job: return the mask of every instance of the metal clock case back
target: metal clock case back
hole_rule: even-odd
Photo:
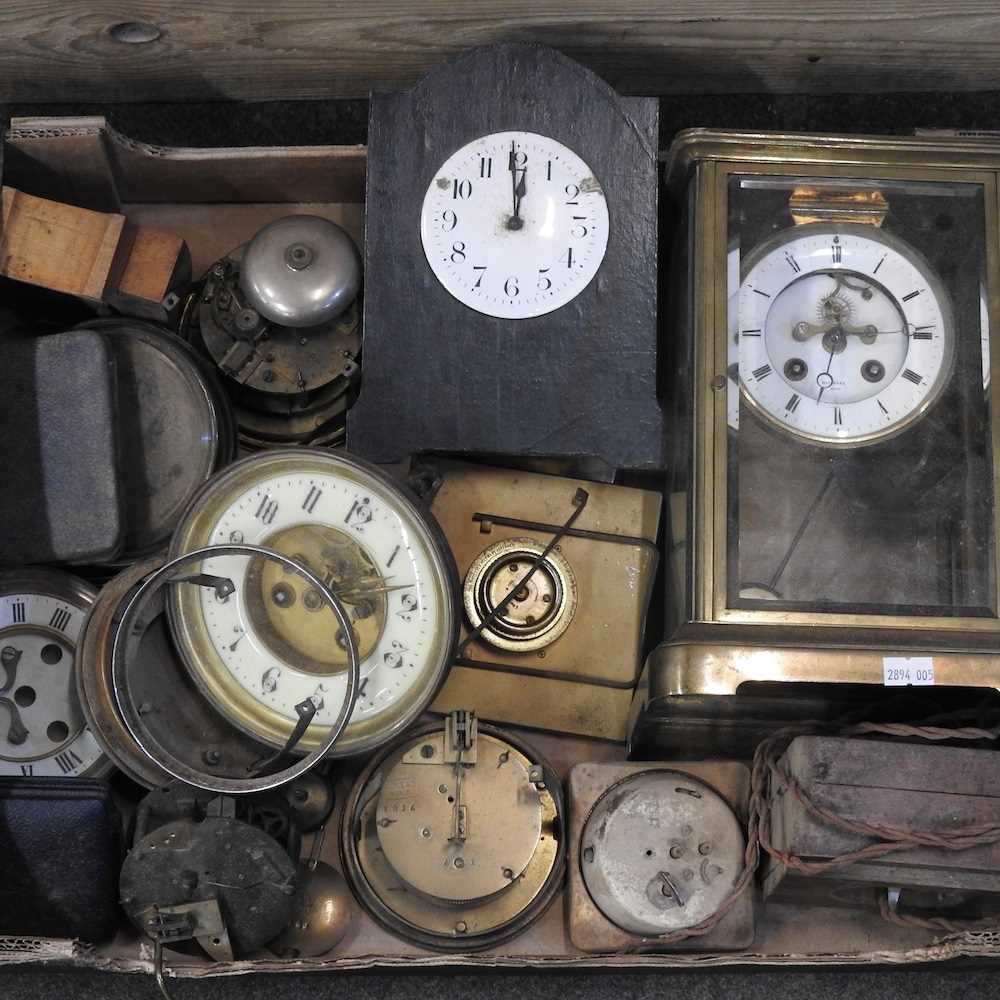
[[[339,225],[319,216],[295,215],[276,220],[211,268],[199,290],[187,303],[182,320],[183,332],[223,375],[236,409],[242,444],[251,449],[299,444],[333,445],[343,443],[344,421],[350,394],[359,377],[361,259],[353,240]]]
[[[447,673],[457,629],[455,569],[438,527],[402,487],[371,466],[342,453],[285,448],[243,459],[220,474],[196,497],[175,533],[171,552],[175,555],[218,543],[262,545],[305,566],[323,580],[348,608],[361,661],[361,681],[352,719],[332,755],[343,756],[364,752],[394,737],[424,710]],[[301,750],[316,750],[344,700],[348,661],[345,641],[321,595],[303,579],[264,560],[206,559],[202,570],[234,580],[236,592],[224,598],[205,588],[173,588],[168,599],[175,642],[196,684],[220,713],[243,732],[274,747],[284,747],[300,718],[294,706],[311,698],[317,712],[298,744]]]
[[[373,760],[356,781],[341,820],[341,851],[344,869],[359,900],[384,926],[417,945],[438,950],[473,951],[497,945],[525,929],[550,904],[562,881],[565,862],[564,820],[559,779],[533,750],[501,730],[479,724],[472,712],[456,711],[444,720],[405,736]]]
[[[756,897],[753,881],[746,883],[746,826],[751,781],[746,765],[723,761],[692,763],[577,764],[569,773],[568,790],[570,820],[569,839],[568,915],[571,941],[581,950],[593,952],[635,951],[716,951],[748,948],[754,941]],[[717,922],[703,933],[684,934],[715,918]]]
[[[995,379],[990,378],[989,320],[998,294],[997,174],[1000,146],[944,140],[748,135],[694,131],[680,138],[671,152],[667,182],[684,218],[675,285],[678,421],[688,428],[675,462],[671,491],[672,637],[648,661],[646,704],[668,696],[732,695],[747,681],[883,682],[883,657],[931,653],[938,684],[991,687],[1000,685],[1000,660],[992,652],[998,632]]]
[[[77,691],[74,662],[82,627],[97,593],[89,584],[64,572],[46,569],[25,569],[0,572],[0,727],[0,776],[33,777],[103,777],[112,768],[82,711]]]
[[[236,430],[232,411],[215,372],[184,341],[165,327],[135,319],[109,318],[90,321],[75,328],[97,331],[104,335],[116,361],[117,430],[125,522],[124,550],[115,562],[125,565],[165,547],[177,522],[193,495],[213,473],[232,460],[236,453]]]

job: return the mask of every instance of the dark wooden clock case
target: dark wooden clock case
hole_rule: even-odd
[[[663,416],[656,396],[657,372],[656,296],[658,103],[655,99],[622,97],[587,69],[545,46],[503,44],[472,50],[427,76],[412,91],[371,97],[365,246],[364,373],[359,400],[349,415],[348,446],[352,452],[377,462],[395,462],[418,450],[602,458],[611,468],[658,468],[663,466]],[[514,320],[489,317],[464,306],[440,285],[426,261],[420,238],[421,207],[427,187],[448,155],[481,135],[508,130],[530,131],[552,137],[577,152],[593,170],[607,197],[611,229],[606,256],[595,278],[574,300],[545,316]]]

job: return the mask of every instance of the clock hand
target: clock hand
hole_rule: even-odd
[[[2,666],[6,674],[6,680],[0,688],[0,692],[5,692],[13,688],[15,683],[18,665],[23,651],[12,646],[5,646],[0,652],[0,666]]]
[[[828,378],[831,385],[833,380],[829,373],[834,355],[834,351],[831,350],[827,366],[824,372],[817,376],[817,384],[821,387],[816,402],[820,404],[824,391],[830,386],[826,383]]]
[[[392,592],[398,590],[407,589],[413,587],[413,584],[401,584],[394,585],[367,587],[359,587],[348,590],[339,590],[333,587],[333,592],[339,597],[343,599],[348,599],[354,597],[364,597],[369,595]]]
[[[509,157],[509,169],[511,174],[513,207],[513,213],[507,223],[507,228],[511,230],[520,230],[523,226],[523,220],[520,216],[520,202],[526,191],[525,177],[526,169],[520,167],[520,179],[518,175],[519,168],[516,163],[515,141],[512,139]]]
[[[793,339],[799,342],[805,341],[816,335],[824,335],[837,326],[838,322],[835,318],[824,323],[815,324],[804,321],[795,324],[792,329],[792,335]]]
[[[5,697],[0,697],[0,707],[6,708],[9,712],[11,717],[11,722],[9,730],[6,737],[8,742],[14,745],[19,745],[25,742],[30,733],[24,725],[17,707],[13,701]]]

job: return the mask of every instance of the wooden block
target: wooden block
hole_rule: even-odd
[[[128,225],[123,214],[103,213],[29,195],[7,186],[2,188],[3,232],[0,238],[0,275],[78,297],[92,303],[105,302],[123,313],[161,321],[167,318],[162,303],[169,290],[190,278],[190,256],[184,240],[174,232]]]
[[[922,831],[953,831],[969,825],[995,822],[1000,804],[1000,755],[990,750],[803,735],[791,743],[782,764],[817,806],[828,809],[845,820]],[[956,852],[923,846],[841,867],[811,878],[845,883],[975,891],[1000,892],[1000,845],[991,842]],[[809,811],[800,799],[777,788],[772,799],[772,840],[778,849],[812,860],[824,860],[861,848],[876,839],[831,825]],[[800,882],[803,878],[772,862],[765,873],[765,891],[771,893],[783,882]]]
[[[163,301],[170,290],[190,279],[190,255],[184,240],[175,233],[152,228],[128,226],[120,245],[106,302],[122,313],[163,322],[167,318]]]
[[[3,231],[0,237],[0,275],[76,296],[95,303],[103,298],[125,223],[125,216],[115,213],[100,213],[28,195],[6,186],[2,189]]]
[[[170,289],[174,274],[185,247],[183,239],[177,234],[160,230],[139,228],[136,232],[117,290],[120,295],[156,302],[161,301]]]

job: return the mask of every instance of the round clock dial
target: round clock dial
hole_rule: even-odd
[[[111,767],[86,724],[77,698],[73,665],[78,635],[97,593],[86,583],[65,573],[48,570],[18,570],[0,573],[0,775],[74,777],[104,775]]]
[[[456,626],[451,556],[436,528],[396,484],[365,464],[341,454],[286,449],[242,460],[211,482],[193,504],[174,536],[173,555],[212,544],[243,543],[269,547],[306,565],[342,598],[352,617],[354,636],[362,659],[361,682],[354,714],[334,753],[342,756],[363,751],[393,736],[426,707],[447,670]],[[170,609],[176,642],[192,675],[219,710],[243,731],[276,746],[283,746],[299,718],[294,706],[310,698],[321,704],[299,747],[307,751],[319,746],[346,696],[346,644],[327,605],[305,580],[267,560],[219,557],[204,562],[205,571],[233,579],[237,592],[221,600],[211,588],[173,588]]]
[[[905,429],[926,412],[947,384],[954,360],[954,332],[948,295],[926,260],[903,241],[870,225],[813,223],[783,231],[756,250],[747,261],[739,291],[739,373],[744,398],[764,419],[803,440],[828,446],[851,447],[883,440]]]
[[[511,131],[482,136],[458,150],[438,169],[425,194],[421,217],[421,237],[427,260],[436,277],[455,298],[478,312],[501,318],[517,319],[543,315],[568,303],[588,285],[603,261],[609,234],[609,218],[604,192],[589,166],[573,150],[550,138],[531,132]]]

